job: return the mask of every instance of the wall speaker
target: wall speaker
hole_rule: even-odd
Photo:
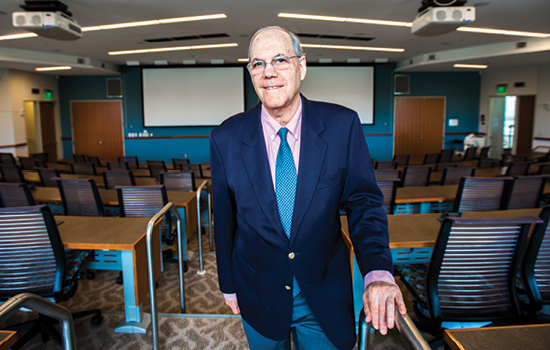
[[[395,75],[394,78],[394,94],[409,94],[410,92],[410,76],[408,75]]]
[[[121,78],[107,78],[106,81],[106,85],[107,97],[112,98],[121,98],[122,96],[122,82]]]

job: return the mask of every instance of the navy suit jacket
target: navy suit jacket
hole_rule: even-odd
[[[340,209],[347,211],[351,237],[362,275],[374,270],[393,270],[392,265],[386,214],[382,207],[383,197],[375,181],[369,154],[357,113],[341,106],[310,101],[302,97],[303,114],[300,157],[295,204],[290,239],[285,235],[279,216],[260,118],[261,105],[227,119],[211,133],[210,142],[212,182],[215,212],[215,239],[220,290],[225,293],[236,293],[242,317],[262,335],[278,340],[287,338],[292,316],[292,290],[287,289],[294,275],[309,306],[328,338],[340,349],[351,349],[356,341],[349,253],[342,237],[340,221]]]

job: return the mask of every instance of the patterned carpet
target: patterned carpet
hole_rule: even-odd
[[[165,263],[165,270],[159,279],[157,293],[158,311],[162,315],[159,319],[159,337],[161,349],[199,349],[230,350],[249,349],[239,316],[234,316],[224,302],[222,293],[218,289],[215,253],[209,251],[208,234],[202,236],[204,276],[197,274],[199,267],[198,253],[194,254],[192,260],[188,263],[189,269],[185,274],[186,313],[181,315],[178,276],[178,263]],[[124,318],[123,286],[115,283],[119,271],[97,271],[93,280],[81,280],[74,298],[61,304],[72,310],[101,308],[105,319],[100,326],[91,325],[89,316],[75,321],[75,332],[77,336],[77,349],[82,350],[131,350],[152,348],[152,336],[150,328],[146,334],[116,334],[113,330]],[[391,330],[387,336],[374,335],[370,349],[384,350],[408,348],[397,330]],[[62,349],[54,342],[41,343],[40,336],[36,338],[22,349],[27,350],[39,350]],[[21,312],[11,321],[18,322],[25,319],[34,318],[34,314]],[[198,241],[195,237],[188,244],[188,249],[191,253],[198,251]],[[148,300],[144,305],[145,312],[151,311]]]

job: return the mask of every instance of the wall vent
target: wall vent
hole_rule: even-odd
[[[516,48],[518,49],[525,48],[527,46],[527,42],[517,42],[516,44]]]
[[[409,94],[410,92],[410,76],[408,75],[395,75],[394,80],[394,94],[398,94],[400,95],[405,94]]]
[[[436,55],[434,54],[430,54],[429,56],[428,54],[428,59],[429,61],[436,60]]]
[[[112,98],[121,98],[122,96],[122,83],[121,78],[107,78],[106,81],[106,85],[107,97]]]

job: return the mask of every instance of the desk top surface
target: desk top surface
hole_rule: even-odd
[[[6,350],[10,349],[13,344],[17,341],[16,331],[0,330],[0,350]]]
[[[61,197],[58,188],[52,187],[37,187],[32,193],[37,203],[61,203]],[[190,204],[192,200],[196,198],[196,192],[180,191],[167,191],[168,200],[172,202],[177,206],[184,207]],[[103,189],[99,189],[99,193],[103,203],[106,205],[118,205],[118,195],[116,190],[110,189],[109,190]]]
[[[68,249],[100,249],[123,250],[132,250],[136,243],[145,235],[150,218],[101,217],[61,216],[54,217],[58,223],[58,229],[65,248]]]
[[[433,247],[441,226],[440,213],[434,213],[432,214],[416,214],[394,215],[388,215],[388,224],[390,239],[390,249],[405,248],[412,248]],[[526,209],[477,212],[469,212],[461,214],[463,217],[476,218],[503,218],[527,216],[538,216],[542,208]],[[343,216],[341,218],[342,227],[349,237],[347,217]]]
[[[545,350],[549,348],[550,340],[550,324],[543,324],[539,325],[528,325],[500,327],[489,327],[473,329],[467,329],[445,330],[444,339],[451,349],[456,350],[474,350],[497,349],[501,350],[514,349]]]

